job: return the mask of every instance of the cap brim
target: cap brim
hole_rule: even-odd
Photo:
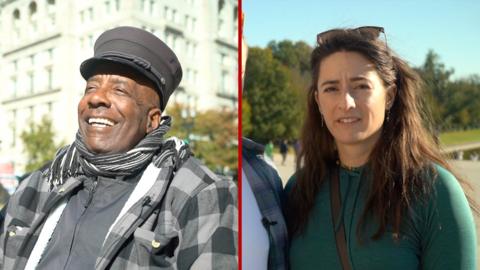
[[[155,87],[155,91],[156,91],[160,98],[160,106],[162,110],[165,108],[164,99],[162,95],[161,89],[162,85],[158,82],[155,76],[150,72],[130,61],[119,58],[114,58],[116,59],[101,57],[102,58],[92,57],[82,62],[80,66],[80,72],[83,78],[87,80],[92,76],[95,71],[95,67],[96,67],[104,63],[109,63],[120,64],[124,66],[128,66],[154,83]]]

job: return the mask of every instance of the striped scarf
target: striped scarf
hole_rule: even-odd
[[[143,169],[151,162],[157,167],[159,167],[168,160],[172,160],[173,165],[180,164],[190,156],[192,155],[187,145],[181,141],[175,138],[166,140],[162,137],[170,129],[171,121],[171,117],[164,116],[159,127],[148,134],[132,149],[125,153],[111,154],[96,154],[92,153],[88,150],[80,133],[77,131],[75,143],[61,148],[57,153],[49,169],[44,172],[45,177],[46,176],[51,188],[62,184],[70,177],[85,174],[85,175],[111,177],[132,175]]]

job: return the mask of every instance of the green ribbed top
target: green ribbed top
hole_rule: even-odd
[[[476,238],[474,220],[466,198],[462,189],[453,175],[442,167],[436,166],[438,173],[434,186],[434,194],[427,203],[419,203],[411,209],[408,219],[404,219],[401,228],[400,240],[394,242],[392,231],[387,228],[387,232],[378,241],[368,240],[361,244],[358,242],[356,232],[358,222],[363,212],[367,192],[366,173],[362,173],[363,168],[351,171],[341,168],[340,173],[340,186],[343,212],[343,216],[348,254],[353,269],[384,270],[435,269],[476,270]],[[316,197],[315,205],[305,231],[302,235],[296,236],[291,240],[290,257],[291,269],[299,269],[303,270],[314,269],[342,269],[337,253],[331,217],[329,189],[330,189],[328,180],[320,189]],[[370,221],[365,230],[371,235],[376,231],[377,226]],[[288,194],[296,180],[293,175],[285,188]]]

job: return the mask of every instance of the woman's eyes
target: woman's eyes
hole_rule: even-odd
[[[365,83],[361,83],[363,84],[354,85],[352,88],[352,89],[357,90],[367,90],[371,89],[370,85]],[[331,86],[323,89],[323,92],[333,92],[338,91],[338,87],[332,86]]]
[[[333,92],[337,90],[337,88],[335,87],[328,87],[324,89],[323,92]]]
[[[367,90],[371,88],[370,87],[368,84],[358,84],[360,85],[357,85],[353,88],[356,89],[363,89]]]

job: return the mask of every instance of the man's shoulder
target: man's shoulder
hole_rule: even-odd
[[[265,148],[263,145],[255,142],[254,141],[244,137],[242,139],[242,152],[249,153],[256,155],[263,155]]]
[[[200,161],[194,157],[190,157],[185,161],[177,172],[176,172],[171,185],[176,188],[189,195],[190,196],[194,196],[203,190],[211,188],[217,188],[221,186],[232,188],[235,186],[234,181],[223,178],[217,175],[213,172]]]

